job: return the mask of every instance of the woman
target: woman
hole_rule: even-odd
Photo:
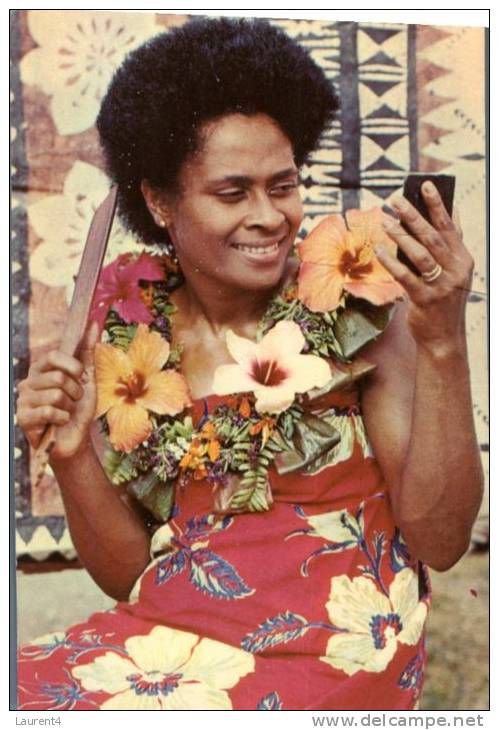
[[[425,663],[424,628],[429,599],[423,563],[441,571],[450,568],[464,553],[481,498],[481,468],[473,427],[463,314],[473,263],[432,184],[423,186],[433,223],[429,225],[403,199],[393,206],[413,235],[380,214],[347,213],[350,233],[336,215],[325,221],[299,246],[300,270],[291,254],[302,218],[297,172],[337,107],[336,96],[323,74],[300,47],[268,23],[225,20],[191,22],[151,41],[129,57],[115,76],[102,107],[98,127],[112,177],[119,185],[121,218],[148,243],[160,243],[170,256],[123,257],[103,272],[93,314],[106,331],[105,342],[97,344],[99,326],[90,327],[78,360],[53,351],[34,365],[20,387],[18,419],[34,447],[47,423],[59,426],[50,462],[60,484],[72,537],[81,560],[101,588],[120,602],[113,611],[98,614],[64,633],[43,639],[20,651],[20,709],[408,709],[416,707]],[[114,482],[131,481],[132,491],[157,519],[153,538],[141,515],[108,478],[98,459],[88,430],[97,412],[116,454],[107,466]],[[423,274],[418,278],[392,254],[394,240]]]

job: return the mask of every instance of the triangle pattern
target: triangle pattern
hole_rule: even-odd
[[[400,83],[388,90],[381,98],[365,85],[359,82],[359,92],[360,114],[361,118],[365,118],[385,105],[393,111],[391,112],[397,112],[404,119],[405,117],[407,104],[406,89],[404,84]]]
[[[463,118],[456,112],[457,108],[455,101],[452,99],[448,99],[447,102],[440,106],[436,105],[432,108],[432,103],[426,114],[420,107],[419,112],[420,123],[423,120],[433,124],[437,127],[450,130],[454,133],[462,134],[466,131],[463,127]],[[423,92],[432,93],[427,89],[420,92],[420,104],[423,96]],[[476,134],[475,130],[468,129],[471,133]],[[467,141],[463,143],[468,144]]]
[[[362,81],[361,83],[375,93],[379,97],[383,96],[385,93],[401,83],[399,80],[393,81],[375,80],[370,81]]]
[[[386,40],[381,47],[360,27],[357,33],[357,56],[359,66],[363,69],[362,64],[369,59],[381,52],[384,55],[396,62],[397,66],[390,65],[388,68],[394,71],[400,67],[402,69],[407,66],[407,45],[406,41],[407,31],[406,25],[403,30],[396,33]]]
[[[438,78],[449,74],[452,70],[444,68],[424,59],[420,59],[417,66],[417,82],[418,88],[422,87]]]
[[[419,169],[425,172],[432,173],[437,173],[451,166],[454,163],[441,160],[424,154],[419,154]]]
[[[382,27],[370,27],[362,26],[361,30],[369,36],[376,44],[381,45],[388,39],[401,32],[401,29],[397,29]]]
[[[384,150],[387,150],[395,142],[399,140],[406,135],[405,131],[398,133],[382,133],[378,132],[370,133],[364,132],[365,136],[372,140],[376,144]]]
[[[400,171],[404,170],[404,168],[396,164],[384,155],[383,155],[370,164],[364,171],[389,170]]]
[[[398,139],[393,141],[388,153],[372,139],[362,133],[361,138],[361,153],[360,158],[362,162],[362,169],[369,169],[369,166],[376,163],[383,156],[387,157],[394,164],[404,169],[409,169],[409,139],[407,134],[399,136]]]
[[[428,145],[434,143],[438,144],[441,138],[446,135],[451,134],[454,130],[443,129],[423,121],[419,123],[418,132],[418,144],[420,149],[424,149]]]
[[[379,51],[373,56],[365,60],[359,64],[360,66],[365,65],[375,65],[394,66],[400,68],[400,64],[392,57],[388,55],[382,51]]]
[[[416,44],[417,52],[421,51],[427,47],[436,43],[452,35],[453,34],[435,26],[418,25],[416,35]]]
[[[422,117],[431,111],[450,102],[456,101],[455,97],[442,97],[431,91],[427,91],[423,87],[420,91],[419,100],[419,115]]]
[[[378,206],[382,206],[387,199],[392,196],[395,190],[398,189],[398,186],[369,186],[367,185],[362,188],[362,207]]]
[[[373,111],[364,118],[368,119],[403,119],[402,115],[397,111],[393,109],[386,104],[384,104],[377,109]]]

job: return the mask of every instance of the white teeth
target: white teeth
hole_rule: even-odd
[[[259,255],[263,255],[273,253],[278,250],[279,245],[278,241],[275,243],[264,247],[260,246],[236,245],[234,246],[239,250],[252,254]]]

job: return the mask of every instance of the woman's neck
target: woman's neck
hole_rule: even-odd
[[[229,328],[242,333],[255,326],[262,318],[272,297],[281,289],[288,284],[296,270],[295,262],[290,260],[279,283],[271,289],[265,290],[244,290],[240,288],[234,289],[214,281],[203,281],[197,277],[186,277],[185,284],[174,292],[171,299],[176,306],[184,326],[190,321],[191,325],[203,323],[208,326],[214,335],[224,334]]]
[[[214,333],[228,328],[239,329],[237,324],[259,321],[265,312],[274,291],[257,292],[233,291],[219,287],[215,287],[210,291],[203,288],[193,287],[188,280],[173,294],[172,300],[185,319],[195,322],[204,321]]]

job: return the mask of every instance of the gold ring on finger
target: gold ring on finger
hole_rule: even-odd
[[[439,278],[443,271],[442,266],[437,262],[434,267],[431,271],[422,272],[422,277],[426,283],[431,283],[435,281]]]

